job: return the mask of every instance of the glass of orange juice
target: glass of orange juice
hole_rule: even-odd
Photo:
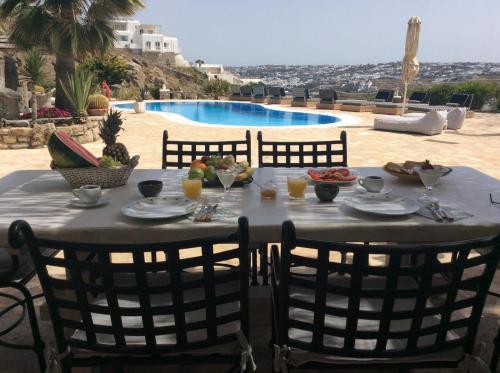
[[[305,192],[307,188],[307,181],[305,177],[297,176],[288,176],[287,179],[287,184],[288,188],[289,196],[292,199],[303,199],[305,196]]]
[[[185,195],[188,199],[195,200],[199,199],[201,195],[202,191],[202,182],[201,178],[191,178],[187,177],[182,179],[182,187]]]

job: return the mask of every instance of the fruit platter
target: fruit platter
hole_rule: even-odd
[[[314,183],[329,183],[339,185],[346,185],[351,184],[357,181],[359,174],[355,170],[343,167],[338,168],[312,169],[308,169],[307,175],[310,180]]]
[[[106,145],[102,153],[102,157],[98,158],[64,132],[54,132],[48,142],[48,149],[52,159],[51,168],[60,172],[73,188],[78,188],[84,185],[98,185],[104,188],[113,188],[126,184],[133,170],[138,164],[139,156],[130,157],[129,153],[125,145],[117,142],[118,133],[121,131],[123,123],[120,112],[111,109],[106,119],[102,120],[99,125],[100,135]]]
[[[250,183],[253,181],[253,171],[248,162],[244,161],[238,163],[232,155],[222,157],[218,155],[202,156],[202,159],[196,159],[192,161],[188,175],[189,178],[198,179],[202,179],[204,187],[222,187],[217,175],[217,170],[224,170],[233,171],[236,175],[233,187],[240,187]]]
[[[415,170],[418,166],[424,169],[437,169],[445,171],[443,174],[444,177],[452,172],[452,168],[444,166],[432,164],[428,159],[423,162],[415,161],[406,161],[403,163],[396,163],[390,162],[386,164],[383,168],[384,171],[393,176],[397,177],[402,180],[412,181],[416,182],[420,182],[420,177]]]

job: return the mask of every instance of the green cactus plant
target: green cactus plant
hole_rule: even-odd
[[[88,109],[106,109],[106,111],[109,107],[109,102],[108,98],[103,95],[99,94],[94,94],[89,96],[89,104]]]

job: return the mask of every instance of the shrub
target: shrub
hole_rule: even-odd
[[[71,113],[67,111],[61,109],[55,108],[42,108],[37,111],[37,117],[40,118],[64,118],[71,117]],[[31,113],[27,113],[23,115],[19,118],[24,119],[31,119]]]
[[[79,68],[90,71],[95,75],[98,84],[102,83],[102,81],[106,81],[110,85],[123,83],[122,81],[129,81],[128,64],[116,56],[107,56],[103,57],[99,56],[95,56],[88,59],[79,65]]]
[[[452,93],[466,93],[475,95],[471,108],[475,110],[480,110],[487,101],[495,96],[495,93],[497,89],[497,85],[493,83],[488,83],[471,81],[457,84],[440,84],[432,86],[430,90],[431,94],[431,105],[445,105]]]
[[[120,100],[135,100],[139,95],[139,90],[134,87],[130,87],[124,86],[118,89],[114,89],[112,92],[112,97],[117,99]]]
[[[7,115],[8,112],[6,107],[4,105],[0,103],[0,119]]]
[[[206,82],[204,87],[205,93],[211,95],[216,99],[218,99],[220,95],[221,96],[228,94],[230,91],[231,87],[230,83],[224,80],[216,79],[212,80],[210,80]]]

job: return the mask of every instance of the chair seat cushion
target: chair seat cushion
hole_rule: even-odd
[[[314,289],[290,287],[290,298],[315,305],[315,294]],[[289,318],[310,325],[314,325],[314,313],[308,310],[294,307],[289,308]],[[323,361],[332,362],[343,361],[352,363],[353,359],[340,356],[334,356],[317,354],[295,349],[306,360],[311,359],[311,355],[315,356],[314,361]],[[382,312],[383,299],[365,298],[361,297],[359,308],[362,311]],[[348,309],[349,297],[327,293],[326,305],[335,309]],[[312,332],[304,329],[290,328],[288,335],[290,339],[307,343],[312,343]],[[385,289],[386,277],[368,276],[363,278],[363,289]],[[393,312],[412,311],[415,307],[415,298],[396,298],[393,307]],[[325,327],[345,330],[347,318],[330,314],[325,314]],[[365,332],[378,332],[380,325],[380,320],[358,319],[357,330]],[[417,282],[410,276],[399,276],[397,288],[403,290],[416,290],[418,286]],[[404,319],[402,320],[391,320],[390,330],[394,332],[410,331],[412,319]],[[323,343],[325,347],[340,348],[344,347],[344,339],[339,336],[324,334]],[[349,288],[350,284],[350,276],[334,275],[329,276],[329,284],[340,287]],[[359,350],[374,351],[377,340],[369,339],[356,339],[355,348]],[[386,350],[391,351],[404,349],[406,345],[406,339],[394,340],[388,339]],[[421,347],[433,345],[436,335],[426,335],[418,338],[417,346]],[[422,328],[429,327],[440,323],[440,318],[436,316],[425,316],[422,321]],[[455,339],[459,336],[453,332],[448,332],[447,339]],[[457,354],[463,354],[463,348]],[[453,360],[454,362],[457,355],[455,354]],[[409,358],[400,358],[404,360]],[[365,359],[369,361],[374,359]]]
[[[182,291],[184,304],[205,300],[204,286]],[[148,273],[148,286],[153,287],[170,285],[170,277],[164,272]],[[172,293],[150,294],[151,307],[173,306]],[[236,302],[224,303],[216,306],[216,318],[239,312],[241,303]],[[141,305],[137,295],[118,295],[119,308],[134,308],[139,309]],[[238,281],[232,281],[216,286],[216,296],[240,292],[240,285]],[[235,334],[241,329],[239,320],[220,325],[216,328],[218,336]],[[153,315],[153,323],[155,327],[166,327],[175,325],[174,314],[169,314]],[[121,287],[136,287],[135,275],[130,274],[119,274],[114,276],[114,282]],[[206,320],[205,308],[185,312],[185,323],[188,324]],[[122,316],[122,323],[124,328],[132,328],[143,329],[142,316]],[[207,340],[207,329],[198,329],[187,332],[187,343],[192,343]],[[111,326],[111,318],[109,314],[92,313],[93,324]],[[156,335],[157,345],[173,345],[177,343],[175,334]],[[203,276],[202,272],[183,272],[182,277],[183,284],[188,282],[199,281]],[[113,334],[97,334],[97,342],[101,344],[116,344]],[[125,335],[126,344],[133,345],[145,345],[145,337]],[[91,304],[108,307],[108,302],[105,294],[99,294]],[[84,330],[76,330],[71,338],[79,340],[87,340]],[[215,276],[228,272],[228,270],[215,271]]]
[[[4,248],[0,248],[0,283],[1,283],[10,279],[9,278],[12,273],[13,263],[12,258],[8,250]]]

